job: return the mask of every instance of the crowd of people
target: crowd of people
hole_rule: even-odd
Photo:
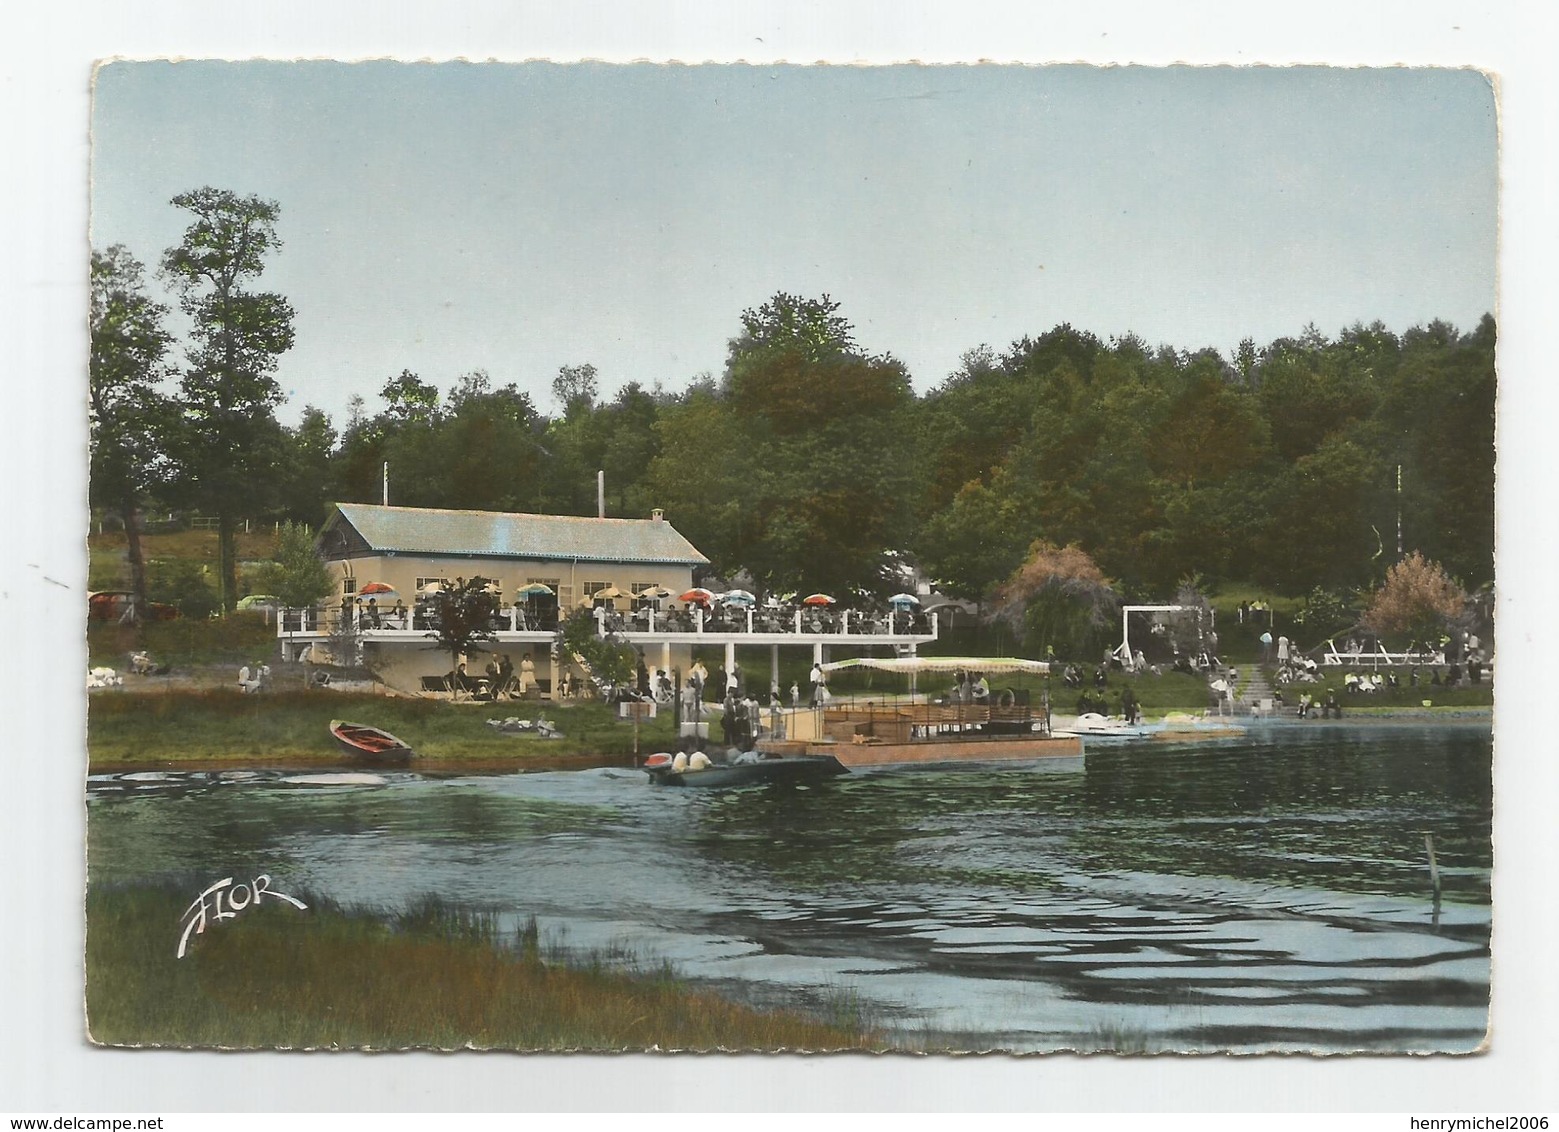
[[[607,606],[601,612],[603,626],[610,632],[678,632],[804,634],[846,633],[864,635],[929,634],[928,615],[904,609],[853,608],[849,610],[781,603],[750,607],[743,604],[717,603],[711,606],[689,602],[680,607],[673,603],[661,611],[647,604],[626,612]]]
[[[612,600],[601,599],[590,612],[599,616],[605,629],[611,632],[683,632],[792,634],[929,635],[930,616],[914,609],[867,603],[846,609],[827,606],[772,602],[753,607],[742,603],[669,603],[662,609],[659,600],[637,600],[631,609],[621,610]],[[365,630],[391,629],[432,632],[438,628],[435,603],[419,599],[411,609],[398,596],[392,605],[381,605],[374,595],[366,599],[347,597],[341,603],[341,620]],[[555,604],[529,601],[499,607],[493,628],[497,630],[550,632],[556,630],[560,616]]]

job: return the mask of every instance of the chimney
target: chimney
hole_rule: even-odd
[[[664,521],[664,510],[660,508],[653,508],[651,511],[651,521],[660,522]]]

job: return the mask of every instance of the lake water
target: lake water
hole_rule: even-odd
[[[1345,723],[1264,726],[1237,740],[1089,746],[1087,758],[1047,767],[880,771],[794,789],[684,790],[652,787],[631,769],[439,778],[403,773],[362,776],[265,771],[93,777],[88,787],[90,874],[93,883],[174,877],[189,882],[269,872],[278,890],[320,893],[348,905],[400,907],[427,893],[539,922],[544,943],[584,950],[625,949],[750,1003],[855,1008],[920,1049],[1043,1051],[1114,1046],[1136,1050],[1470,1051],[1484,1038],[1490,982],[1491,736],[1486,725],[1356,726]],[[1433,900],[1423,834],[1432,832],[1444,887],[1438,908]]]

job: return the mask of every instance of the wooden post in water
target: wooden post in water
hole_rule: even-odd
[[[1432,832],[1424,832],[1424,840],[1428,856],[1428,861],[1434,901],[1437,909],[1441,899],[1442,885],[1437,862]]]

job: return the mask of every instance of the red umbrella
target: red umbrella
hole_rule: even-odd
[[[357,593],[364,595],[371,595],[385,593],[396,593],[395,587],[381,582],[371,582],[364,585]]]
[[[821,593],[814,593],[803,599],[803,604],[817,606],[834,604],[836,600],[832,597]]]
[[[712,604],[715,596],[712,591],[702,588],[694,588],[682,594],[677,600],[685,602],[696,602],[707,605]]]

